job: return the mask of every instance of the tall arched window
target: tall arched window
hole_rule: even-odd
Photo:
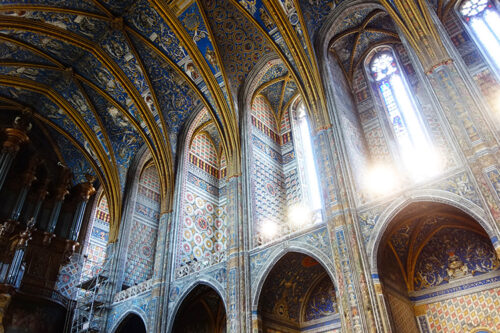
[[[322,205],[317,173],[309,124],[306,109],[302,101],[300,102],[296,110],[294,127],[295,147],[299,161],[298,161],[302,185],[303,199],[302,205],[306,205],[312,214],[313,214],[311,223],[318,223],[322,221],[321,214]],[[297,211],[293,209],[290,213],[292,215],[297,215]]]
[[[368,64],[367,69],[382,100],[391,129],[396,142],[399,148],[399,154],[402,160],[404,167],[410,172],[410,176],[418,180],[426,176],[432,175],[436,169],[437,160],[429,140],[424,126],[419,116],[416,105],[411,97],[411,93],[408,87],[402,71],[393,50],[387,47],[376,49]]]
[[[497,73],[500,72],[500,59],[498,55],[500,54],[500,16],[494,2],[490,0],[467,0],[462,2],[459,8],[459,12],[466,24],[472,31],[477,40],[480,42],[482,48],[485,52],[487,57],[493,64]]]

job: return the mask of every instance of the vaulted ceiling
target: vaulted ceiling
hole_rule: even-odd
[[[60,162],[73,169],[75,184],[83,180],[87,172],[95,175],[104,189],[109,202],[112,225],[120,220],[126,176],[132,160],[142,146],[149,150],[160,175],[164,210],[170,209],[174,180],[174,168],[179,134],[192,114],[204,108],[212,122],[210,126],[211,136],[220,138],[220,146],[228,160],[228,172],[238,172],[240,160],[238,97],[250,75],[263,58],[275,59],[273,64],[255,87],[277,111],[277,118],[290,100],[300,94],[315,124],[325,124],[328,120],[325,97],[313,44],[320,30],[333,10],[347,2],[339,0],[13,0],[4,0],[0,6],[0,110],[20,110],[27,107],[32,109],[48,140],[57,144]],[[393,36],[383,14],[370,13],[363,18],[365,32],[357,31],[348,37],[358,39],[360,45],[369,45],[363,40],[381,34]],[[343,22],[338,27],[346,31],[349,22]],[[340,59],[343,65],[353,59]]]
[[[74,171],[74,184],[84,180],[85,173],[95,174],[103,186],[110,203],[112,220],[119,220],[127,172],[134,157],[141,147],[147,146],[161,175],[162,192],[169,198],[173,189],[173,168],[178,137],[187,119],[203,107],[207,112],[211,136],[220,138],[218,144],[231,161],[239,156],[237,97],[249,74],[263,56],[279,59],[276,71],[260,81],[261,93],[279,110],[298,92],[307,93],[313,76],[302,78],[304,71],[316,67],[309,34],[314,35],[335,4],[331,1],[324,1],[150,0],[70,0],[66,1],[46,0],[5,0],[0,7],[0,94],[1,110],[19,110],[30,107],[48,140],[55,143],[60,161]]]

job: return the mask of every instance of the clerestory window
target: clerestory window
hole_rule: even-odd
[[[398,153],[402,160],[404,167],[409,171],[410,176],[418,180],[433,174],[435,169],[436,158],[431,145],[424,126],[421,120],[415,103],[411,96],[411,93],[406,83],[406,80],[393,50],[387,47],[383,47],[375,50],[373,55],[367,66],[367,70],[369,74],[373,79],[374,85],[383,103],[386,115],[396,142],[399,148]]]
[[[500,73],[500,16],[496,7],[495,3],[490,0],[468,0],[462,2],[459,8],[459,12],[465,24],[469,27],[484,53],[487,58],[494,68],[495,72]]]

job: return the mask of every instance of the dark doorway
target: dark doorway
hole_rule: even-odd
[[[204,285],[200,285],[193,290],[184,300],[177,313],[174,323],[172,333],[226,333],[226,311],[221,297],[211,288]]]
[[[116,331],[116,333],[146,333],[146,328],[143,321],[139,316],[134,314],[130,314],[121,323]]]

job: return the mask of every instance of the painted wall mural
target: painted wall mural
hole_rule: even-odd
[[[220,139],[207,111],[202,110],[191,125],[186,140],[185,163],[183,173],[183,182],[181,211],[178,229],[175,268],[175,277],[180,278],[224,261],[227,240],[226,221],[227,216],[226,207],[226,166],[225,157],[220,150]]]
[[[282,329],[286,332],[290,329],[299,332],[309,330],[309,326],[320,329],[316,332],[322,332],[327,326],[334,329],[340,325],[336,300],[335,289],[330,278],[323,267],[314,259],[306,255],[295,253],[288,253],[277,262],[267,277],[261,292],[259,302],[259,314],[261,318],[264,332],[278,332]]]
[[[136,200],[134,204],[133,218],[130,228],[130,237],[127,252],[127,260],[125,266],[124,284],[129,287],[145,281],[152,278],[160,212],[160,185],[157,171],[154,166],[147,166],[142,172],[138,186]]]
[[[428,243],[423,248],[416,262],[414,281],[415,290],[438,286],[459,279],[469,276],[476,276],[488,272],[500,269],[500,260],[498,259],[489,239],[481,235],[465,230],[445,228],[436,233]]]
[[[83,267],[81,280],[85,280],[97,274],[102,270],[102,266],[104,263],[106,255],[106,246],[108,242],[109,230],[109,219],[110,219],[107,200],[105,196],[102,196],[95,210],[93,219],[91,221],[88,239],[84,252],[87,257]]]

